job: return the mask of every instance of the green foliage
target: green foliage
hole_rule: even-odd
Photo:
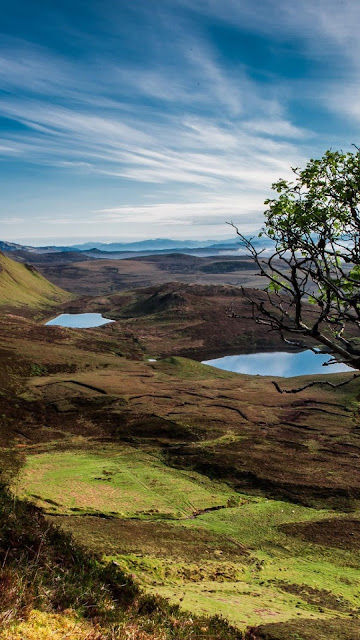
[[[358,268],[360,223],[358,208],[360,201],[360,151],[345,153],[328,150],[320,160],[311,159],[304,170],[294,169],[295,181],[288,181],[281,179],[272,185],[273,190],[279,195],[275,198],[266,200],[265,227],[262,233],[276,242],[279,251],[299,252],[305,260],[310,260],[312,264],[302,263],[309,270],[313,279],[322,286],[322,298],[329,292],[336,298],[336,287],[340,286],[349,294],[357,291],[360,277]],[[356,264],[349,272],[349,279],[344,278],[343,273],[334,278],[334,273],[345,263]],[[325,276],[331,280],[330,286],[325,286]]]
[[[354,220],[354,209],[360,204],[360,151],[346,153],[328,150],[321,159],[311,159],[304,170],[293,169],[296,180],[292,182],[281,179],[271,186],[280,197],[264,201],[269,207],[266,213],[266,229],[275,235],[281,230],[288,230],[291,223],[294,230],[307,231],[314,233],[322,233],[324,226],[331,224],[332,228],[332,237],[338,237],[352,227]]]
[[[266,324],[283,332],[294,332],[315,338],[331,351],[356,368],[360,368],[360,350],[356,348],[352,340],[354,332],[360,325],[360,152],[357,148],[355,152],[327,151],[321,159],[311,159],[304,169],[293,168],[294,181],[281,179],[272,185],[277,197],[266,199],[265,225],[259,236],[267,236],[274,244],[274,250],[269,259],[265,259],[252,243],[236,230],[253,257],[261,272],[270,281],[267,290],[270,294],[266,304],[253,302]],[[309,301],[314,306],[310,313],[306,308]]]
[[[268,286],[268,292],[279,293],[282,289],[286,288],[286,283],[275,274],[272,274],[272,278],[270,283]]]
[[[46,366],[45,365],[33,363],[30,368],[30,376],[44,376],[48,375],[48,370]]]

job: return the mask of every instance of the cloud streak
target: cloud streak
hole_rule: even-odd
[[[66,49],[39,42],[35,45],[30,31],[27,38],[4,37],[0,51],[0,81],[4,91],[0,106],[1,137],[0,158],[19,162],[18,169],[31,166],[40,173],[56,175],[63,183],[74,210],[84,195],[73,186],[77,175],[80,184],[98,185],[103,201],[95,213],[89,208],[86,219],[83,207],[77,224],[105,225],[122,233],[129,222],[179,225],[179,233],[208,225],[214,235],[223,218],[236,217],[244,229],[260,227],[264,200],[269,194],[271,183],[281,177],[291,176],[290,167],[304,164],[309,156],[327,146],[294,106],[299,95],[297,83],[273,71],[265,73],[259,66],[252,67],[239,56],[226,61],[224,55],[226,45],[212,37],[207,25],[211,18],[217,26],[231,24],[241,38],[245,32],[264,38],[273,37],[273,48],[293,39],[297,53],[319,65],[324,61],[324,47],[333,60],[342,47],[349,66],[349,72],[324,84],[302,80],[302,97],[336,113],[340,110],[353,121],[360,121],[360,112],[350,94],[359,69],[356,29],[360,8],[344,0],[345,11],[333,0],[319,0],[318,4],[305,0],[300,11],[296,2],[265,0],[261,10],[248,0],[229,0],[222,4],[215,0],[164,0],[154,13],[145,2],[123,4],[137,20],[128,24],[105,1],[97,37],[92,36],[96,24],[76,37],[74,48],[84,45],[78,58]],[[74,223],[65,206],[63,213],[55,216],[52,225]],[[351,85],[339,95],[339,85],[351,77]],[[28,213],[36,223],[36,210],[29,208]],[[143,26],[137,33],[134,26],[137,22]],[[14,219],[25,215],[22,209]],[[340,21],[335,28],[334,17]]]

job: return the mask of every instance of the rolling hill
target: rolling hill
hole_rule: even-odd
[[[21,263],[31,262],[45,277],[58,286],[78,295],[105,295],[119,291],[166,284],[170,281],[175,281],[188,284],[227,285],[263,288],[264,282],[252,259],[246,256],[219,256],[202,257],[178,253],[144,256],[135,254],[131,257],[120,259],[119,255],[115,256],[99,252],[75,252],[34,255],[26,252],[15,252],[10,256]]]
[[[18,263],[0,253],[0,307],[21,307],[25,306],[33,309],[46,307],[69,300],[72,296],[47,280],[32,266]]]

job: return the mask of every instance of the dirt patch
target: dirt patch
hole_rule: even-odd
[[[224,536],[212,534],[205,530],[195,527],[189,528],[166,523],[134,520],[107,519],[89,516],[73,517],[55,517],[49,516],[49,520],[72,532],[79,542],[107,555],[136,553],[163,558],[172,558],[191,561],[214,559],[221,551],[221,558],[225,560],[244,559],[247,555],[246,547]]]
[[[313,588],[307,585],[296,584],[292,584],[282,581],[275,581],[274,584],[282,591],[298,596],[310,605],[316,606],[322,609],[324,608],[337,611],[352,612],[354,609],[350,602],[341,597],[337,597],[327,590]]]
[[[349,550],[359,550],[360,546],[360,520],[348,518],[332,518],[334,519],[283,525],[279,528],[287,534],[300,538],[306,541],[321,545],[325,547],[332,547]]]
[[[279,623],[262,625],[251,629],[245,634],[245,640],[358,640],[360,637],[360,621],[354,620],[336,619],[330,620],[304,620],[285,623]]]

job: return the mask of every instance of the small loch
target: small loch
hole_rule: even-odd
[[[46,325],[54,325],[71,328],[92,328],[101,326],[108,323],[114,322],[115,321],[103,317],[100,313],[83,313],[79,314],[62,314],[53,319],[46,323]]]
[[[254,375],[289,377],[305,375],[337,373],[351,371],[355,371],[350,367],[341,363],[337,363],[327,366],[323,365],[332,358],[329,354],[319,353],[315,353],[309,349],[301,352],[265,352],[228,356],[207,361],[203,361],[203,364],[210,365],[214,367],[233,372]]]

